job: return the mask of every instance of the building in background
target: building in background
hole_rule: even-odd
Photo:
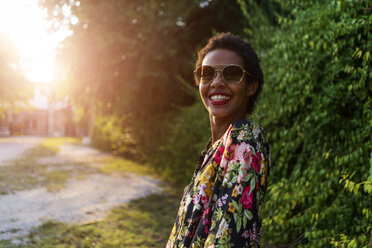
[[[1,116],[0,117],[0,136],[19,135],[30,135],[53,136],[77,136],[82,132],[73,121],[74,112],[68,100],[63,101],[49,102],[46,107],[42,107],[25,109],[16,112],[11,110]]]

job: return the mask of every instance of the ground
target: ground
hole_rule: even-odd
[[[148,176],[149,172],[144,166],[128,161],[80,144],[78,140],[62,138],[18,137],[14,138],[0,138],[0,247],[13,247],[30,242],[27,247],[39,242],[35,247],[45,247],[37,240],[46,240],[45,226],[51,225],[56,231],[56,237],[61,235],[57,230],[62,226],[57,223],[68,223],[78,227],[93,224],[97,230],[109,228],[95,223],[103,223],[107,222],[108,215],[115,217],[115,207],[123,208],[116,212],[124,216],[133,210],[133,203],[138,208],[145,205],[140,200],[128,204],[131,200],[140,198],[146,201],[162,198],[164,202],[170,201],[169,205],[173,205],[170,216],[174,216],[176,209],[175,200],[167,198],[164,194],[164,184],[158,179]],[[48,244],[64,243],[66,241],[58,241],[54,236],[51,240],[48,233]],[[95,248],[98,242],[109,242],[102,239],[105,235],[100,235],[100,240],[89,243]],[[137,220],[139,214],[146,211],[139,211],[133,217],[135,222],[140,222],[143,216]],[[164,228],[171,228],[171,220],[167,219]],[[76,235],[76,229],[70,229],[70,236]],[[118,238],[116,247],[120,247],[123,242]],[[163,243],[163,233],[157,242]],[[149,240],[149,245],[140,247],[154,247]],[[35,242],[35,232],[38,237]],[[158,208],[165,208],[161,204]],[[156,232],[153,237],[157,237]],[[132,247],[128,245],[124,247]]]

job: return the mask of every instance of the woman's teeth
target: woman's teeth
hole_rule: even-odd
[[[230,96],[222,95],[214,95],[209,98],[214,101],[218,101],[227,100],[231,98]]]

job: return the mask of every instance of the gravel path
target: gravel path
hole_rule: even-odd
[[[40,137],[27,137],[21,136],[19,137],[0,138],[0,166],[5,165],[7,165],[7,161],[9,161],[17,159],[24,152],[40,143],[44,138]]]
[[[97,172],[88,174],[80,179],[70,179],[64,188],[56,192],[50,192],[45,188],[36,188],[22,191],[18,191],[13,194],[0,195],[0,240],[17,240],[17,238],[27,234],[32,227],[36,227],[48,220],[55,220],[63,222],[76,223],[87,222],[97,220],[104,218],[107,212],[114,207],[136,198],[144,197],[149,194],[153,193],[160,192],[159,181],[148,177],[138,176],[131,174],[122,175],[116,174],[101,174]],[[40,159],[42,163],[69,163],[74,162],[78,163],[85,162],[94,167],[101,166],[92,162],[98,158],[103,158],[111,156],[89,147],[73,145],[64,145],[60,147],[60,152],[55,156]],[[0,155],[14,148],[13,141],[6,147],[6,142],[2,142],[0,149]],[[29,143],[36,144],[41,141],[35,138],[34,142],[27,143],[27,145],[21,144],[22,147],[32,147]],[[10,156],[5,158],[9,161]],[[22,153],[17,153],[18,157]],[[16,158],[13,154],[13,159]]]

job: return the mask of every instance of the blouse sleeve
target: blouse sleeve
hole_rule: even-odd
[[[270,158],[270,153],[267,141],[263,133],[263,129],[257,125],[250,126],[243,125],[238,127],[232,126],[228,132],[226,132],[224,139],[224,150],[217,173],[217,178],[214,185],[211,199],[214,203],[206,212],[203,217],[210,219],[208,235],[206,239],[204,247],[260,247],[262,232],[262,227],[261,214],[263,207],[263,200],[267,185],[267,180],[269,172]]]

